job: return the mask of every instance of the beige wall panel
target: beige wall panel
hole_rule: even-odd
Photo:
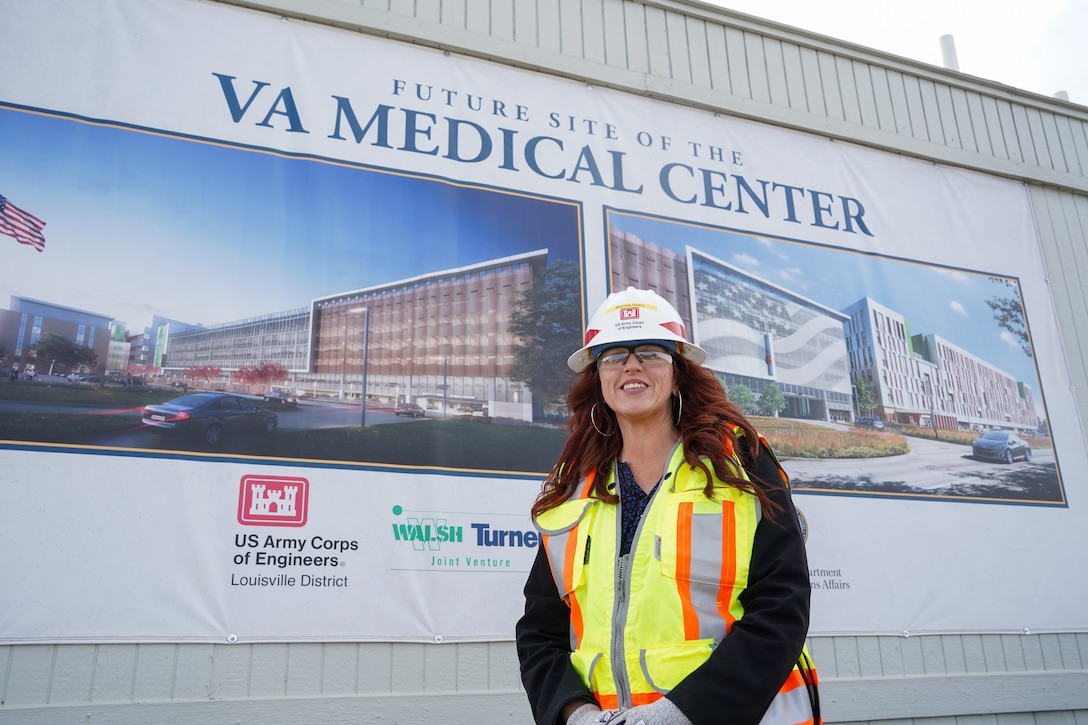
[[[559,19],[560,49],[562,53],[581,59],[585,59],[585,39],[583,32],[582,3],[577,0],[562,0],[558,3]]]
[[[1015,135],[1024,163],[1030,166],[1037,166],[1045,168],[1050,168],[1049,164],[1041,160],[1032,133],[1032,122],[1029,113],[1030,109],[1014,104],[1011,106]]]
[[[1052,148],[1046,126],[1046,121],[1050,114],[1043,114],[1038,109],[1028,108],[1026,110],[1033,146],[1037,151],[1038,164],[1044,167],[1063,171],[1067,170],[1059,156],[1061,150]]]
[[[73,645],[61,648],[50,648],[51,669],[48,680],[43,680],[42,684],[49,682],[48,690],[45,694],[51,702],[85,702],[89,700],[95,665],[96,649],[93,645]],[[152,699],[168,698],[170,694],[168,690],[139,687],[142,681],[134,678],[133,693],[151,690],[150,695]],[[172,670],[174,666],[174,645],[170,645],[170,651],[160,662],[160,666],[168,667]],[[16,658],[12,656],[12,666],[14,667]],[[9,692],[12,685],[8,682]]]
[[[990,118],[990,109],[997,110],[991,99],[984,98],[978,93],[967,91],[962,91],[966,106],[966,111],[971,127],[971,133],[977,152],[989,156],[995,156],[1000,155],[992,145],[988,125]],[[996,122],[996,112],[992,117]],[[999,147],[1003,149],[1003,142]]]
[[[912,115],[917,120],[913,127],[925,129],[923,138],[933,142],[958,147],[957,139],[953,128],[946,132],[942,116],[944,116],[943,100],[933,82],[926,79],[918,79],[913,82],[908,78],[904,78],[905,82],[911,91],[909,95],[913,104],[911,109]]]
[[[1088,157],[1085,156],[1085,149],[1078,146],[1078,136],[1082,144],[1084,140],[1083,127],[1075,127],[1068,118],[1054,116],[1056,130],[1069,173],[1082,176],[1085,162]]]
[[[465,29],[466,9],[468,4],[467,0],[443,0],[441,4],[441,22],[454,28]],[[373,7],[378,10],[382,9],[380,0],[374,3]],[[369,2],[373,0],[366,0]]]
[[[687,18],[684,23],[687,37],[687,55],[689,63],[691,82],[701,87],[714,88],[710,64],[710,55],[708,47],[708,27],[704,20]]]
[[[537,11],[535,7],[526,8],[517,8],[513,16],[512,33],[514,41],[528,46],[535,47],[539,46]]]
[[[975,137],[973,121],[969,106],[968,94],[961,89],[952,88],[945,86],[940,86],[940,93],[950,96],[950,111],[952,115],[951,120],[957,130],[960,140],[960,147],[968,151],[979,152],[979,146]]]
[[[1012,104],[1002,100],[996,100],[999,125],[995,128],[991,127],[991,132],[1004,143],[1007,156],[1011,161],[1019,163],[1025,160],[1020,148],[1019,138],[1016,133],[1016,125],[1013,113]]]
[[[762,38],[762,43],[767,74],[766,79],[770,93],[770,103],[786,109],[791,109],[787,74],[786,69],[787,63],[781,41],[771,38]]]
[[[744,96],[760,103],[771,104],[771,85],[769,77],[769,68],[764,51],[763,38],[755,33],[743,32],[744,38],[744,46],[747,62],[747,79],[750,84],[750,94]]]
[[[887,70],[881,67],[869,64],[865,64],[867,71],[865,82],[859,83],[859,87],[863,88],[867,86],[871,86],[875,105],[875,117],[879,130],[894,134],[897,130],[897,122]]]
[[[971,152],[976,152],[977,148],[971,135],[969,120],[967,116],[966,102],[960,93],[958,106],[956,97],[949,86],[932,84],[931,80],[928,84],[933,87],[937,98],[937,107],[946,144],[955,146]],[[961,124],[961,120],[968,123],[965,130]]]
[[[719,25],[707,24],[706,29],[706,48],[709,78],[708,83],[709,87],[719,92],[728,93],[732,92],[734,74],[734,70],[731,66],[729,41],[727,29]],[[738,39],[732,42],[743,42]]]
[[[591,62],[603,64],[606,62],[606,48],[603,40],[605,36],[604,27],[604,6],[607,0],[583,0],[580,15],[582,57]]]
[[[1088,296],[1084,291],[1088,281],[1088,254],[1086,250],[1088,235],[1088,197],[1031,185],[1030,191],[1057,315],[1070,372],[1071,384],[1078,402],[1082,426],[1088,418],[1088,342],[1088,328],[1083,323],[1088,317]]]
[[[856,94],[852,80],[844,89],[844,84],[840,78],[840,73],[844,71],[849,73],[850,67],[844,60],[834,55],[817,50],[817,59],[821,81],[821,86],[824,92],[824,103],[828,116],[843,121],[847,120],[847,107],[850,106],[853,114],[852,123],[858,123]]]
[[[628,50],[628,43],[626,31],[626,9],[624,3],[619,0],[604,0],[601,7],[602,17],[602,42],[604,53],[603,62],[608,65],[624,68],[629,68]]]
[[[512,40],[510,18],[512,14],[512,8],[508,0],[498,0],[498,2],[490,3],[468,2],[464,3],[465,11],[465,28],[470,32],[479,33],[503,40]]]
[[[927,140],[923,130],[916,131],[914,124],[919,120],[920,110],[916,102],[914,117],[912,118],[910,97],[908,89],[913,85],[913,91],[917,94],[917,78],[911,77],[906,82],[902,73],[892,70],[887,70],[886,75],[888,90],[891,99],[893,119],[895,133],[923,140]]]
[[[1076,163],[1071,167],[1071,172],[1079,176],[1088,176],[1088,123],[1079,123],[1071,119],[1065,118],[1066,122],[1070,124],[1070,134],[1072,138],[1072,149],[1076,157]]]
[[[562,23],[560,8],[556,3],[549,3],[545,5],[538,5],[536,12],[536,35],[530,38],[518,39],[519,43],[524,42],[531,46],[535,45],[539,49],[556,53],[562,53],[561,33]]]
[[[668,59],[668,77],[686,83],[696,83],[693,73],[692,60],[692,51],[689,40],[688,24],[697,22],[679,14],[666,12],[664,16],[665,26],[664,30]]]
[[[909,74],[897,74],[899,79],[902,84],[904,96],[906,100],[906,108],[911,133],[916,139],[933,143],[945,143],[939,120],[939,116],[931,93],[927,93],[923,97],[923,86],[927,81]],[[927,109],[927,102],[931,107]]]
[[[640,74],[648,73],[650,68],[649,55],[650,51],[645,22],[645,11],[642,6],[623,3],[623,24],[621,28],[625,37],[624,46],[626,63],[623,67],[635,73]]]
[[[802,49],[794,44],[783,43],[779,44],[779,51],[782,57],[788,103],[789,108],[804,112],[810,111],[806,87],[805,71],[802,62]]]
[[[666,19],[666,11],[656,7],[643,6],[644,20],[642,30],[645,34],[647,50],[648,73],[653,76],[673,80],[672,63],[670,53],[668,31]]]

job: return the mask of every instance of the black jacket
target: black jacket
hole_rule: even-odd
[[[721,723],[724,719],[733,725],[757,724],[798,659],[807,634],[809,619],[810,587],[804,543],[790,493],[781,480],[774,459],[762,448],[754,467],[746,464],[754,478],[767,483],[765,490],[782,509],[773,519],[765,513],[755,532],[748,586],[739,596],[745,612],[707,660],[666,695],[696,725]],[[570,663],[569,606],[560,598],[542,545],[524,587],[526,609],[515,630],[522,680],[538,725],[559,725],[559,711],[572,700],[596,701]]]

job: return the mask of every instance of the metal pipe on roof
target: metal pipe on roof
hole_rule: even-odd
[[[956,50],[954,36],[950,34],[940,35],[940,42],[943,68],[955,71],[960,71]]]

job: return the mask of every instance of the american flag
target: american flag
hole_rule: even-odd
[[[42,232],[45,222],[15,206],[0,194],[0,233],[13,237],[23,244],[32,246],[40,252],[44,250],[45,238]]]

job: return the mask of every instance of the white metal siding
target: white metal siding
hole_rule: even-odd
[[[1029,186],[1082,425],[1088,414],[1088,333],[1079,324],[1088,317],[1084,286],[1088,278],[1088,109],[692,2],[607,0],[240,0],[234,4],[424,44],[668,100],[1023,180]],[[34,645],[0,647],[0,724],[65,723],[437,723],[530,722],[512,642],[472,644]],[[814,638],[810,644],[821,673],[825,719],[830,722],[970,723],[974,725],[1088,725],[1088,633],[1053,634]]]

